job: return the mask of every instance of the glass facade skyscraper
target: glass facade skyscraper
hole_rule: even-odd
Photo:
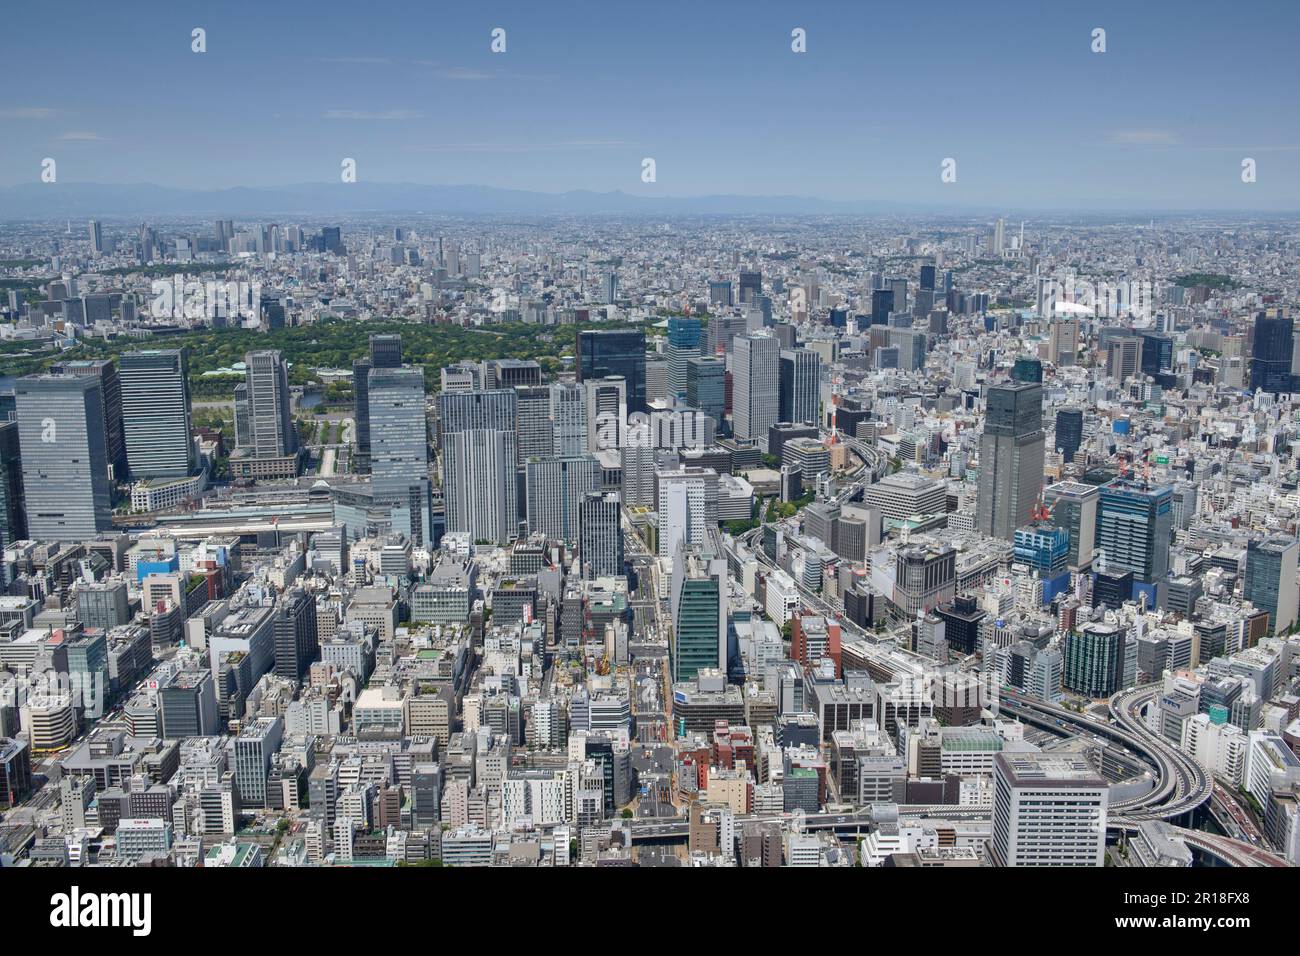
[[[639,330],[586,330],[577,332],[576,353],[576,369],[579,382],[611,376],[622,376],[627,382],[627,411],[631,413],[646,411],[646,345],[644,332]]]

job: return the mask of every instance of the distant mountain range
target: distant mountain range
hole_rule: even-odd
[[[437,185],[371,182],[343,183],[306,183],[265,188],[239,187],[211,190],[172,188],[151,184],[47,183],[32,182],[0,188],[0,219],[26,220],[192,216],[219,217],[327,216],[357,214],[431,214],[504,216],[607,215],[682,216],[698,215],[873,216],[905,215],[953,218],[997,216],[1020,217],[1016,206],[933,204],[879,200],[842,201],[789,195],[757,196],[720,194],[689,197],[660,197],[584,190],[550,193],[474,185]],[[1144,219],[1148,217],[1211,215],[1250,218],[1294,218],[1298,213],[1287,210],[1256,211],[1169,209],[1116,205],[1108,209],[1090,209],[1065,202],[1055,209],[1037,208],[1024,210],[1028,216],[1059,215],[1071,219]]]
[[[148,184],[30,183],[0,188],[0,219],[95,218],[200,215],[232,217],[285,214],[314,215],[361,213],[438,213],[472,215],[560,215],[639,214],[652,215],[771,214],[794,215],[884,215],[937,210],[932,207],[884,201],[839,201],[793,196],[710,195],[694,197],[641,197],[622,192],[579,191],[547,193],[473,185],[426,185],[403,183],[310,183],[264,188],[239,187],[215,190],[177,189]]]

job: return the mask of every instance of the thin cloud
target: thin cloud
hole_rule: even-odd
[[[1120,145],[1163,146],[1178,145],[1180,141],[1178,136],[1171,131],[1163,129],[1130,129],[1126,130],[1113,130],[1108,133],[1108,141],[1113,144]]]
[[[382,65],[392,63],[391,59],[387,57],[363,56],[342,56],[340,57],[331,57],[321,58],[320,61],[329,63],[355,65]]]
[[[574,140],[562,142],[533,144],[473,143],[436,144],[411,146],[410,150],[416,152],[448,153],[463,152],[506,153],[520,153],[546,151],[571,151],[625,147],[633,144],[620,140]]]
[[[457,67],[438,69],[437,74],[442,79],[458,81],[482,81],[495,79],[499,76],[493,73]]]
[[[394,110],[374,111],[352,110],[330,110],[324,113],[324,119],[363,121],[397,121],[419,119],[425,115],[420,111],[414,110]]]
[[[45,107],[21,107],[0,109],[0,119],[48,119],[54,117],[58,111]]]
[[[1243,153],[1243,155],[1251,153],[1284,152],[1295,152],[1300,151],[1300,144],[1276,144],[1278,145],[1254,146],[1201,146],[1196,148],[1202,151]]]
[[[93,131],[70,131],[63,134],[58,138],[62,141],[82,141],[91,142],[106,141],[106,138]]]

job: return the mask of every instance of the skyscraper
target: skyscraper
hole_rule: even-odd
[[[515,432],[517,428],[517,395],[513,388],[505,389],[477,390],[462,392],[443,392],[438,395],[439,423],[440,434],[445,437],[447,433],[477,429],[506,430]]]
[[[517,398],[517,444],[520,461],[524,462],[531,458],[549,458],[554,452],[554,428],[551,417],[551,387],[542,385],[515,386]]]
[[[752,333],[735,337],[733,348],[733,429],[736,438],[755,440],[763,451],[767,450],[768,428],[780,419],[780,387],[779,343],[774,336],[764,333]]]
[[[553,454],[563,457],[572,457],[588,453],[587,445],[586,390],[580,383],[554,383],[549,386],[550,402],[550,413],[552,426]]]
[[[1261,540],[1253,540],[1248,543],[1243,596],[1257,607],[1268,611],[1270,616],[1270,628],[1273,634],[1281,634],[1297,622],[1297,605],[1300,600],[1297,579],[1297,558],[1300,553],[1300,543],[1294,538],[1282,535],[1275,535]]]
[[[1065,462],[1072,462],[1082,443],[1083,437],[1083,411],[1079,409],[1067,409],[1059,409],[1056,416],[1055,435],[1055,450],[1061,452]]]
[[[22,473],[22,459],[19,440],[19,427],[17,421],[0,421],[0,549],[27,536]],[[0,572],[0,584],[4,584],[2,571]]]
[[[1097,487],[1072,481],[1062,481],[1046,487],[1043,493],[1044,504],[1049,514],[1049,519],[1054,526],[1065,530],[1069,535],[1068,566],[1077,571],[1091,566],[1095,543],[1096,521],[1099,493]]]
[[[668,319],[666,354],[668,363],[668,385],[669,397],[675,400],[684,400],[687,392],[687,361],[701,355],[702,324],[700,319],[676,316]]]
[[[726,376],[725,359],[713,356],[691,358],[687,363],[686,404],[701,411],[710,416],[720,428],[724,422],[726,398]]]
[[[394,511],[394,531],[408,533],[415,542],[432,543],[428,462],[427,422],[425,411],[424,378],[422,369],[411,367],[373,368],[368,375],[368,397],[371,445],[371,487],[376,501],[389,505]]]
[[[576,351],[576,369],[578,382],[614,375],[622,376],[627,382],[627,408],[629,413],[646,411],[645,383],[646,371],[645,332],[638,330],[587,330],[577,332]]]
[[[585,417],[587,428],[587,450],[593,453],[602,449],[619,447],[622,442],[628,411],[626,382],[621,376],[609,376],[599,379],[589,379],[584,382],[585,394]]]
[[[583,496],[580,502],[579,525],[580,529],[579,552],[584,577],[591,578],[623,575],[624,543],[620,523],[620,495],[616,492],[593,491]]]
[[[369,337],[370,356],[373,368],[399,368],[402,364],[402,350],[400,334],[374,334]]]
[[[190,401],[187,378],[187,351],[182,349],[131,352],[121,355],[119,373],[121,392],[123,431],[129,469],[132,479],[185,477],[195,470],[195,452],[191,434]]]
[[[446,527],[448,532],[468,532],[475,541],[484,540],[502,545],[517,536],[517,483],[515,479],[515,430],[477,429],[444,433],[443,469],[446,504]]]
[[[565,541],[576,541],[579,530],[579,507],[585,495],[599,490],[601,485],[601,464],[596,458],[589,456],[571,458],[530,459],[526,465],[526,502],[529,530],[534,533],[540,532],[550,539]]]
[[[44,541],[81,541],[111,529],[111,488],[103,423],[100,386],[94,378],[79,376],[36,375],[19,379],[15,385],[28,535]]]
[[[1262,311],[1257,314],[1254,324],[1249,368],[1250,378],[1249,386],[1251,391],[1261,390],[1275,394],[1292,391],[1293,377],[1291,373],[1293,349],[1293,319],[1282,315],[1271,316]]]
[[[1172,488],[1168,486],[1151,488],[1139,481],[1117,478],[1099,487],[1096,548],[1104,554],[1106,569],[1112,573],[1133,572],[1135,592],[1140,586],[1149,594],[1148,607],[1157,605],[1156,587],[1167,577],[1172,526]]]
[[[235,390],[236,453],[231,462],[232,473],[245,477],[259,478],[274,477],[292,477],[297,474],[299,445],[297,431],[292,418],[287,366],[280,352],[275,350],[261,350],[247,353],[245,357],[246,378]]]
[[[1016,382],[1009,384],[991,386],[988,390],[986,417],[980,445],[979,480],[976,519],[976,526],[983,534],[1010,541],[1016,529],[1030,522],[1042,488],[1045,440],[1041,421],[1042,387],[1036,383]]]
[[[97,220],[89,220],[89,234],[92,253],[96,256],[102,255],[104,250],[101,223]]]
[[[739,273],[738,281],[739,303],[743,305],[755,303],[761,294],[762,280],[762,271],[743,271]]]
[[[818,410],[820,402],[820,357],[817,352],[806,348],[780,350],[779,387],[779,421],[795,423],[809,422],[818,423]]]
[[[683,542],[674,552],[670,591],[673,628],[670,650],[671,683],[694,680],[701,668],[727,669],[727,570],[725,558],[718,556],[710,546],[690,547]]]
[[[354,473],[367,475],[370,471],[371,446],[368,401],[368,375],[372,368],[396,368],[401,366],[401,339],[399,334],[376,334],[369,337],[370,351],[368,355],[353,361],[354,420],[355,426],[355,451],[352,465]]]
[[[125,441],[123,431],[122,392],[117,368],[111,359],[77,360],[55,364],[50,370],[58,374],[83,375],[98,379],[101,387],[105,416],[104,425],[109,462],[113,469],[113,475],[118,481],[127,478],[128,472]]]

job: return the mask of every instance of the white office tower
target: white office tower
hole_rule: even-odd
[[[587,450],[593,453],[598,450],[618,448],[622,444],[623,434],[627,418],[626,380],[621,376],[608,376],[602,378],[589,380],[584,383],[586,408],[585,413],[587,432]]]
[[[1045,753],[997,753],[994,762],[994,797],[991,850],[995,863],[1004,866],[1102,866],[1104,862],[1109,787],[1082,756]]]
[[[656,457],[652,432],[648,425],[643,424],[627,429],[624,446],[620,450],[622,481],[622,498],[628,507],[653,507],[655,502],[656,480]]]
[[[778,421],[780,406],[780,343],[775,337],[765,332],[756,332],[736,337],[733,346],[733,431],[736,438],[755,440],[765,453],[768,449],[768,429]]]
[[[553,429],[553,454],[559,457],[573,457],[586,454],[588,450],[587,439],[586,395],[583,385],[575,383],[555,383],[550,386],[550,413]]]
[[[672,471],[657,472],[658,553],[661,557],[672,558],[680,542],[689,545],[701,545],[705,543],[708,530],[717,526],[718,475],[712,468],[681,467]]]
[[[579,529],[579,506],[586,494],[601,489],[601,465],[596,458],[587,455],[569,458],[534,459],[527,462],[525,483],[527,515],[530,533],[543,533],[550,540],[576,541]]]
[[[446,529],[448,533],[467,532],[475,542],[484,540],[503,545],[517,535],[517,484],[515,478],[515,434],[513,430],[473,429],[444,435],[444,483],[446,503]]]

